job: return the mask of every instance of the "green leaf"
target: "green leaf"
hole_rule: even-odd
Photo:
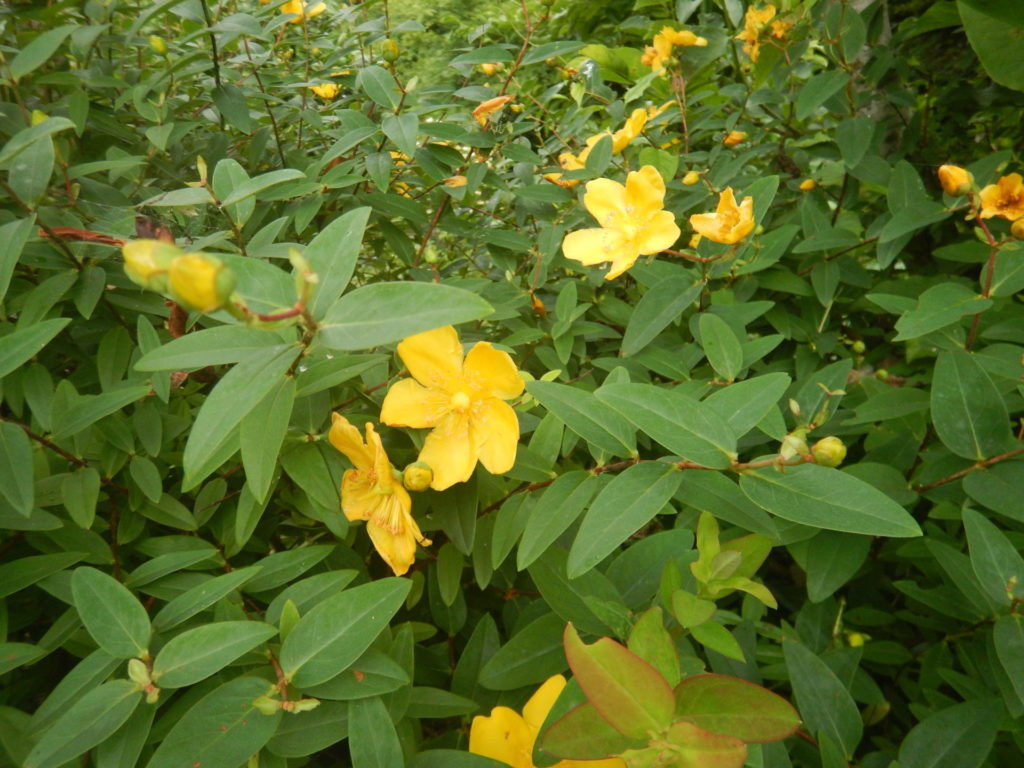
[[[59,572],[83,559],[86,555],[80,552],[63,552],[55,554],[23,557],[0,565],[0,598],[14,594],[30,586],[52,574]]]
[[[15,370],[37,354],[62,330],[71,322],[70,318],[52,318],[23,327],[19,327],[13,332],[0,338],[0,378],[7,376],[11,371]]]
[[[132,457],[129,467],[129,473],[134,483],[151,502],[159,503],[163,495],[163,482],[158,470],[154,463],[145,457],[137,455]]]
[[[561,40],[539,45],[529,50],[523,58],[521,65],[525,66],[536,63],[541,62],[553,57],[560,57],[569,56],[584,47],[585,43],[576,41]]]
[[[1002,615],[995,621],[993,639],[997,656],[1003,668],[1007,674],[1007,679],[1015,692],[1018,698],[1024,701],[1024,618],[1017,614]]]
[[[491,690],[513,690],[542,682],[552,675],[565,670],[565,659],[562,646],[562,636],[565,625],[564,620],[554,613],[548,613],[534,620],[510,638],[508,642],[495,652],[480,670],[479,684]]]
[[[526,569],[552,545],[572,524],[594,496],[601,483],[597,476],[585,471],[572,471],[560,476],[544,492],[537,504],[532,507],[517,551],[517,568],[521,571]],[[551,510],[558,510],[558,514],[551,514]]]
[[[309,303],[309,310],[315,318],[320,319],[338,298],[349,283],[358,260],[365,230],[371,211],[370,207],[360,207],[345,213],[319,232],[306,248],[303,255],[319,278],[313,298]]]
[[[28,238],[34,233],[35,215],[33,214],[26,218],[9,221],[0,228],[0,302],[5,298],[15,266],[18,262]]]
[[[623,417],[599,403],[593,394],[572,386],[542,381],[531,381],[526,384],[527,392],[583,439],[612,455],[636,457],[635,431]]]
[[[691,723],[679,720],[671,726],[665,740],[673,745],[680,757],[680,762],[676,765],[694,766],[694,768],[739,768],[745,764],[748,752],[746,744],[732,736],[710,732]]]
[[[842,71],[832,70],[815,74],[800,88],[796,103],[796,116],[798,120],[802,120],[813,114],[820,106],[849,82],[850,75]]]
[[[87,630],[100,647],[111,655],[120,658],[130,658],[144,655],[148,648],[150,636],[150,622],[145,609],[130,591],[110,576],[93,568],[81,567],[72,572],[71,590],[75,606]]]
[[[718,388],[703,400],[703,404],[713,406],[738,438],[742,437],[752,430],[779,402],[788,388],[791,381],[786,373],[777,372],[765,374],[723,387]]]
[[[191,206],[213,204],[214,200],[207,188],[203,187],[186,187],[161,193],[141,203],[139,207],[168,207]]]
[[[768,742],[781,740],[793,734],[800,725],[800,719],[795,709],[784,699],[761,686],[731,676],[712,674],[701,674],[682,681],[675,689],[676,716],[714,733],[730,735],[747,742]]]
[[[72,24],[61,26],[44,31],[38,34],[13,57],[8,66],[8,70],[11,78],[15,82],[40,67],[53,56],[67,38],[79,25]]]
[[[416,686],[411,689],[409,703],[406,715],[415,718],[437,718],[450,717],[470,714],[480,708],[476,702],[443,689],[425,686]]]
[[[880,536],[911,537],[920,535],[921,531],[914,519],[898,504],[879,490],[865,482],[838,470],[814,464],[787,467],[783,473],[773,469],[748,470],[740,476],[740,488],[748,498],[763,509],[785,520],[823,529]]]
[[[702,283],[695,283],[690,274],[676,275],[654,284],[643,294],[630,317],[621,345],[621,355],[628,357],[640,351],[652,341],[670,324],[678,319],[700,294]]]
[[[73,122],[63,117],[51,117],[29,128],[24,128],[15,134],[0,150],[0,167],[5,167],[14,158],[26,150],[36,142],[51,136],[56,133],[76,127]]]
[[[1024,27],[1018,9],[1009,4],[988,2],[983,7],[978,0],[958,0],[957,6],[970,44],[989,77],[1001,85],[1019,91],[1024,90],[1024,76],[1018,64],[1024,57]],[[1001,8],[999,15],[986,13],[996,7]],[[1014,20],[1010,22],[1007,16]]]
[[[996,700],[981,699],[956,704],[926,718],[916,725],[906,736],[900,746],[898,759],[902,768],[980,768],[988,758],[1004,715],[1003,706]]]
[[[417,753],[408,764],[408,768],[506,768],[507,764],[487,757],[459,750],[445,749],[432,749]]]
[[[1024,470],[1024,463],[1019,462],[1001,462],[988,468],[969,473],[963,480],[963,487],[968,496],[984,506],[1005,516],[1024,523],[1024,507],[1020,503],[1020,479]]]
[[[273,684],[264,679],[252,677],[239,677],[214,689],[193,705],[173,726],[157,747],[146,768],[181,768],[185,766],[240,766],[267,743],[277,728],[282,716],[281,710],[270,715],[261,714],[252,704],[256,699],[269,693]]]
[[[392,720],[382,700],[378,697],[350,701],[349,708],[349,746],[352,763],[352,768],[397,768],[404,765],[402,747]]]
[[[386,578],[345,591],[322,602],[301,618],[282,645],[280,662],[286,676],[300,687],[326,681],[348,667],[373,641],[402,605],[412,585],[408,579]]]
[[[281,758],[303,757],[317,753],[347,738],[348,734],[348,718],[349,708],[347,703],[327,701],[322,703],[312,711],[303,713],[296,717],[287,717],[283,719],[273,737],[266,746],[266,751]],[[260,763],[269,762],[270,755],[263,755]]]
[[[485,317],[494,311],[490,304],[469,291],[442,284],[409,282],[380,282],[360,287],[345,295],[328,309],[317,336],[318,340],[328,348],[342,350],[359,350],[394,342],[415,334],[448,325],[454,325]]]
[[[91,749],[115,732],[132,715],[142,698],[141,692],[136,684],[127,680],[113,680],[95,688],[73,703],[44,733],[42,737],[29,754],[24,763],[25,768],[55,768],[64,764]]]
[[[401,97],[396,86],[395,78],[383,67],[376,65],[360,68],[357,80],[358,86],[375,102],[382,107],[393,110],[399,106]]]
[[[296,395],[296,377],[287,377],[279,383],[277,387],[266,395],[261,403],[242,419],[239,432],[242,460],[248,486],[254,498],[261,503],[265,501],[269,492],[278,458],[287,430]]]
[[[707,622],[715,614],[717,607],[713,601],[702,599],[692,593],[682,589],[677,589],[672,594],[672,614],[684,629],[691,629]]]
[[[410,677],[402,667],[389,656],[374,648],[370,648],[346,670],[325,682],[304,688],[304,692],[312,696],[334,700],[345,701],[383,695],[410,683]]]
[[[268,394],[280,385],[300,351],[295,345],[281,345],[267,350],[258,357],[240,362],[222,377],[204,401],[194,422],[183,454],[184,477],[183,490],[194,488],[217,466],[211,462],[238,425]]]
[[[2,421],[0,425],[0,494],[17,512],[26,517],[30,516],[34,507],[35,497],[33,478],[32,446],[24,430],[13,423]]]
[[[628,468],[603,488],[584,517],[570,551],[567,566],[567,576],[572,579],[590,570],[657,515],[674,494],[682,480],[682,474],[673,466],[657,462],[644,462]]]
[[[257,621],[225,621],[208,624],[188,630],[172,638],[160,651],[153,662],[152,673],[153,680],[162,688],[177,688],[193,684],[205,679],[276,634],[276,627]]]
[[[145,397],[150,394],[151,388],[147,385],[128,385],[96,395],[79,396],[76,400],[73,408],[69,408],[67,413],[54,413],[54,436],[60,438],[73,436],[100,420]]]
[[[203,546],[199,546],[195,549],[170,552],[160,555],[146,561],[124,578],[125,587],[136,589],[171,574],[203,561],[215,561],[219,560],[219,554],[215,548],[203,542]]]
[[[920,295],[917,306],[909,312],[903,314],[895,324],[898,333],[893,341],[904,341],[916,338],[945,327],[956,322],[965,315],[976,314],[989,308],[993,303],[991,299],[982,298],[968,288],[958,283],[941,283],[930,288]]]
[[[697,401],[679,391],[648,384],[612,384],[603,386],[594,393],[599,401],[612,408],[653,439],[682,458],[711,468],[722,469],[729,467],[736,456],[736,437],[732,430],[716,411],[704,407]]]
[[[719,623],[712,621],[708,621],[691,628],[690,632],[694,639],[706,647],[728,658],[741,662],[745,661],[745,657],[741,647],[738,642],[729,630]]]
[[[95,763],[98,768],[136,768],[141,752],[150,733],[157,708],[153,706],[142,706],[136,708],[130,717],[114,734],[99,745],[95,754]]]
[[[220,201],[220,205],[224,207],[234,204],[253,196],[264,190],[283,183],[306,178],[305,173],[293,168],[287,168],[261,174],[245,181],[233,189],[230,194]]]
[[[642,746],[644,742],[629,738],[615,730],[591,703],[586,702],[573,708],[544,731],[541,740],[541,748],[546,753],[556,757],[583,761],[588,760],[597,760],[618,755],[629,749]]]
[[[584,644],[573,626],[569,624],[565,629],[564,642],[566,656],[575,678],[598,713],[620,733],[630,738],[641,739],[647,738],[649,732],[661,732],[672,722],[675,702],[671,689],[654,667],[610,638],[602,638],[589,645]]]
[[[661,607],[655,606],[640,614],[628,636],[627,647],[630,651],[646,661],[654,667],[670,686],[678,684],[681,675],[678,651],[673,638],[666,629],[663,622],[663,613]]]
[[[1000,529],[975,510],[968,508],[962,511],[972,568],[983,590],[997,604],[1009,605],[1013,598],[1024,595],[1024,561],[1016,547]]]
[[[565,621],[572,622],[587,633],[601,635],[606,633],[615,622],[607,622],[602,619],[602,614],[595,613],[592,606],[607,605],[622,606],[622,598],[613,584],[600,571],[592,570],[582,576],[572,579],[566,576],[566,552],[558,546],[549,548],[529,569],[529,573],[546,604]]]
[[[281,346],[281,338],[276,334],[262,330],[240,326],[220,326],[189,333],[143,355],[133,367],[139,371],[171,371],[192,370],[208,366],[240,362],[261,356],[267,348]]]
[[[163,631],[172,628],[212,606],[216,602],[230,594],[258,574],[262,570],[259,564],[232,571],[210,579],[189,589],[170,600],[156,615],[153,620],[154,630]]]
[[[1001,453],[1011,441],[1011,431],[1005,400],[972,353],[957,349],[950,349],[940,353],[935,365],[931,394],[931,414],[935,430],[942,443],[954,453],[967,459],[980,460]]]
[[[732,382],[742,368],[743,354],[741,343],[732,329],[722,318],[710,312],[705,312],[700,314],[698,323],[701,343],[709,363],[718,375],[728,382]]]
[[[417,146],[418,118],[413,114],[407,112],[397,115],[389,115],[384,118],[381,125],[383,132],[397,147],[401,152],[410,157],[416,154]]]
[[[10,642],[0,642],[0,676],[18,667],[32,662],[43,655],[45,651],[37,646],[26,643]]]
[[[865,536],[829,531],[821,531],[812,539],[807,552],[806,570],[807,574],[807,592],[810,602],[817,603],[829,597],[852,578],[866,561],[871,544],[871,539]]]
[[[275,589],[290,582],[329,556],[334,549],[333,545],[324,544],[299,547],[272,554],[255,563],[261,568],[260,572],[246,583],[245,592],[252,594]]]
[[[863,726],[859,710],[847,689],[824,661],[797,641],[788,640],[783,643],[784,656],[796,702],[807,729],[811,734],[824,733],[838,745],[849,760],[861,739]]]
[[[845,118],[836,128],[836,140],[844,163],[848,169],[853,169],[860,163],[871,144],[875,128],[875,123],[870,117],[864,116]]]

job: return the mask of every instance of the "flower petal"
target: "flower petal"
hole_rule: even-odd
[[[584,203],[587,209],[602,227],[613,227],[625,222],[627,217],[626,210],[627,199],[626,188],[621,184],[609,179],[596,179],[586,183],[586,191],[584,195]]]
[[[367,423],[365,428],[366,432],[366,442],[368,447],[373,453],[373,471],[378,489],[385,492],[390,491],[395,484],[394,478],[392,474],[392,465],[383,446],[381,439],[371,423]]]
[[[633,217],[640,222],[645,221],[662,210],[665,192],[664,179],[654,166],[643,166],[639,171],[630,172],[627,176],[626,187],[626,195],[627,205],[631,207]]]
[[[396,493],[385,504],[391,509],[371,519],[367,525],[367,531],[376,550],[397,576],[403,575],[414,562],[419,530],[408,511],[411,501],[402,489],[404,499]],[[394,522],[390,525],[382,524],[389,520]]]
[[[381,406],[381,422],[393,426],[402,426],[416,428],[427,428],[436,426],[449,408],[449,395],[442,390],[425,388],[412,379],[404,379],[391,386]]]
[[[332,424],[328,436],[330,443],[338,450],[343,453],[358,470],[370,470],[373,466],[373,453],[364,443],[358,429],[354,426],[341,414],[332,413]]]
[[[515,462],[520,431],[517,417],[513,409],[506,403],[495,398],[476,403],[471,423],[471,432],[479,460],[491,474],[499,474],[509,471]]]
[[[587,266],[591,266],[607,261],[613,261],[631,258],[635,261],[638,253],[619,230],[593,228],[576,231],[568,234],[563,241],[562,248],[565,257],[579,262]]]
[[[447,326],[407,337],[396,347],[399,355],[413,377],[421,384],[427,387],[445,388],[449,381],[461,375],[463,358],[462,347],[454,327]]]
[[[435,490],[443,490],[457,483],[467,481],[472,475],[477,462],[477,452],[466,415],[452,412],[443,419],[426,438],[418,459],[428,464],[433,472],[433,480],[430,486]]]
[[[464,376],[471,385],[479,388],[490,395],[505,400],[513,399],[524,391],[524,381],[519,375],[515,365],[508,353],[495,349],[489,342],[477,342],[466,357],[464,368]]]
[[[538,731],[543,724],[547,716],[566,684],[566,678],[559,674],[548,678],[537,690],[523,707],[523,718],[528,726]]]
[[[639,233],[635,242],[641,255],[647,255],[657,253],[671,247],[680,236],[681,232],[675,221],[675,216],[669,211],[662,210],[656,213],[649,222]]]
[[[520,715],[508,707],[500,706],[492,709],[489,717],[477,716],[473,718],[469,741],[469,751],[507,764],[516,768],[532,768],[532,752],[535,736]]]
[[[357,470],[347,470],[343,475],[341,487],[341,509],[349,521],[362,520],[368,520],[376,514],[382,498],[380,494],[375,493],[375,483],[371,474]]]

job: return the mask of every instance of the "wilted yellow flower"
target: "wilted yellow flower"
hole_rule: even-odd
[[[747,139],[747,133],[742,131],[732,130],[723,138],[723,144],[728,147],[731,147],[737,145]]]
[[[649,66],[656,72],[664,71],[666,61],[671,57],[673,46],[687,47],[691,46],[704,47],[708,44],[707,40],[687,30],[675,30],[667,25],[653,37],[652,46],[647,46],[640,62]]]
[[[793,23],[783,20],[776,20],[771,22],[771,37],[782,40],[794,25]]]
[[[486,126],[491,116],[502,109],[505,105],[512,101],[513,97],[509,95],[502,95],[487,100],[481,103],[474,109],[472,114],[482,128]]]
[[[213,312],[221,308],[229,299],[235,285],[235,277],[232,271],[217,258],[203,253],[192,253],[179,256],[172,260],[167,270],[169,292],[178,303],[190,309],[205,313]]]
[[[1013,221],[1024,216],[1024,182],[1021,175],[1014,173],[999,178],[996,184],[986,186],[980,191],[981,209],[981,218],[987,218],[998,216]]]
[[[638,108],[633,111],[625,123],[624,127],[612,134],[612,148],[613,154],[619,154],[636,138],[640,135],[648,119],[648,113],[646,109]]]
[[[295,18],[289,20],[289,23],[294,24],[302,23],[303,18],[311,18],[323,13],[326,9],[326,4],[321,2],[309,7],[303,0],[289,0],[281,5],[279,11],[283,14],[294,14]]]
[[[344,472],[340,493],[342,511],[349,521],[362,520],[367,522],[367,531],[377,551],[397,576],[403,575],[414,562],[417,541],[427,547],[431,542],[423,538],[420,529],[411,515],[411,498],[403,486],[395,479],[392,466],[383,447],[380,437],[370,422],[365,425],[365,442],[356,427],[340,414],[333,413],[329,439],[332,445],[349,459],[355,467]]]
[[[723,244],[735,244],[748,235],[754,228],[753,201],[752,197],[745,197],[738,207],[731,187],[727,187],[721,193],[716,213],[697,214],[690,216],[690,224],[697,233],[715,242]]]
[[[130,240],[123,245],[124,269],[127,276],[136,284],[146,289],[165,293],[168,289],[167,271],[172,261],[183,254],[181,250],[172,244],[153,239]]]
[[[466,176],[462,175],[454,175],[456,176],[449,177],[443,180],[443,183],[450,188],[460,188],[466,186],[468,181]]]
[[[683,176],[682,180],[682,184],[689,186],[697,184],[700,180],[700,174],[696,171],[689,171]]]
[[[811,178],[807,178],[802,181],[799,185],[799,189],[805,192],[810,191],[816,188],[817,184],[815,180]]]
[[[499,706],[492,709],[489,716],[477,715],[472,721],[469,743],[469,751],[504,763],[515,768],[534,768],[532,753],[539,730],[567,682],[562,675],[555,675],[543,683],[524,706],[521,715],[509,707]],[[625,763],[620,757],[599,760],[561,760],[552,768],[625,768]]]
[[[510,356],[486,342],[477,342],[464,358],[458,335],[453,327],[448,326],[412,336],[402,341],[396,348],[412,377],[398,382],[390,388],[382,404],[381,421],[389,425],[430,429],[418,458],[433,470],[432,489],[442,490],[471,477],[478,461],[492,474],[507,472],[515,463],[519,431],[517,415],[505,401],[522,394],[524,384]]]
[[[325,83],[314,86],[309,86],[309,89],[315,93],[319,97],[326,100],[332,100],[340,93],[341,85],[334,83]]]
[[[747,10],[745,16],[744,30],[734,38],[744,42],[743,52],[748,55],[752,62],[758,62],[760,45],[759,36],[762,28],[775,16],[776,10],[774,5],[768,5],[760,11],[751,6]]]
[[[940,183],[947,195],[954,196],[959,196],[964,194],[970,190],[973,183],[973,178],[971,174],[963,168],[953,165],[946,164],[939,167],[937,173]]]
[[[625,186],[611,179],[597,179],[587,183],[583,203],[601,227],[572,232],[565,237],[562,246],[565,257],[589,266],[610,261],[610,268],[605,280],[613,279],[631,267],[639,256],[657,253],[670,247],[681,235],[672,212],[663,210],[665,187],[663,179],[657,169],[649,165],[628,174]]]

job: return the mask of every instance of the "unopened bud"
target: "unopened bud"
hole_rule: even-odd
[[[1015,239],[1024,240],[1024,217],[1020,217],[1013,222],[1010,230],[1011,234]]]
[[[879,380],[884,381],[889,378],[889,372],[885,368],[879,369],[875,372],[875,377]]]
[[[967,193],[971,189],[973,182],[973,176],[967,171],[960,167],[952,165],[941,165],[937,172],[939,180],[946,194],[950,196],[959,196]]]
[[[174,259],[168,268],[168,287],[173,298],[180,304],[192,310],[207,313],[213,312],[223,307],[228,300],[235,287],[235,277],[232,271],[217,258],[201,253],[184,254]]]
[[[846,456],[847,450],[846,446],[840,438],[834,436],[830,436],[821,439],[812,446],[811,451],[817,464],[828,467],[837,467],[842,463]]]
[[[298,713],[310,711],[316,708],[320,705],[320,700],[312,698],[307,698],[292,702],[291,713]]]
[[[723,138],[723,144],[728,147],[736,146],[747,139],[747,133],[742,131],[732,130]]]
[[[133,658],[128,661],[127,670],[129,679],[139,685],[144,687],[150,685],[152,681],[149,671],[145,663],[141,659]]]
[[[816,188],[817,182],[813,179],[809,178],[802,181],[799,185],[799,190],[806,192],[810,191]]]
[[[165,41],[160,37],[156,35],[152,35],[147,39],[152,50],[159,55],[164,55],[167,51],[167,46]]]
[[[282,707],[282,701],[267,696],[261,696],[253,701],[253,705],[260,713],[267,715],[272,715],[279,711]]]
[[[847,636],[847,642],[850,647],[860,647],[864,645],[865,641],[865,636],[858,632],[850,632]]]
[[[122,248],[125,273],[133,282],[145,289],[163,293],[168,291],[168,282],[167,273],[172,261],[182,255],[181,250],[172,244],[153,239],[142,239],[127,242]]]
[[[145,700],[147,704],[154,704],[158,701],[160,693],[160,689],[152,685],[151,685],[146,688]]]
[[[401,51],[396,42],[393,39],[389,38],[382,43],[382,57],[385,61],[390,63],[396,61],[400,55]]]
[[[851,351],[858,355],[863,354],[866,350],[866,346],[864,342],[860,340],[855,340],[851,345]]]
[[[433,472],[431,467],[423,461],[417,461],[405,467],[403,474],[402,481],[405,488],[411,491],[422,491],[428,488],[433,479]]]
[[[690,171],[683,176],[682,183],[688,186],[697,184],[700,180],[700,174],[696,171]]]
[[[481,70],[485,75],[490,76],[494,75],[497,69],[498,65],[493,62],[486,62],[479,65]]]

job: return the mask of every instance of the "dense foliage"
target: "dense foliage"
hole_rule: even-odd
[[[1024,37],[1019,0],[705,0],[460,2],[163,0],[151,3],[88,0],[0,8],[0,766],[131,768],[531,766],[737,768],[1002,768],[1024,760],[1024,305],[1024,161],[1020,154]]]

